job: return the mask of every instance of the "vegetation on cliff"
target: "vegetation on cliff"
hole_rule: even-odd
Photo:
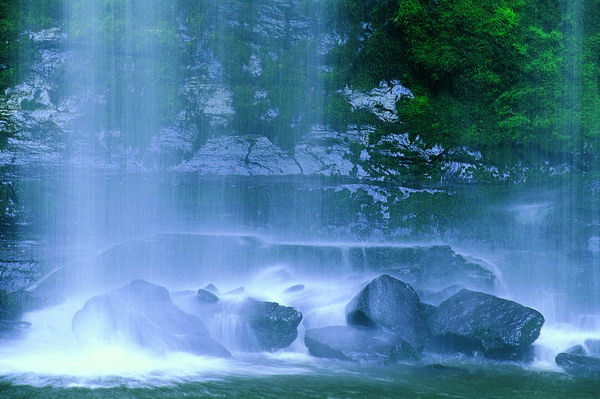
[[[375,122],[377,129],[370,139],[374,144],[387,135],[405,131],[413,138],[419,137],[431,145],[440,144],[447,148],[465,146],[482,151],[487,159],[499,165],[514,165],[535,166],[547,161],[553,163],[565,162],[584,170],[599,166],[594,156],[600,148],[600,28],[595,16],[600,14],[600,1],[596,0],[492,0],[483,2],[472,0],[410,0],[366,1],[338,0],[345,17],[340,23],[353,23],[355,33],[346,45],[338,48],[334,55],[338,67],[330,82],[335,88],[350,84],[359,87],[372,87],[382,80],[399,79],[415,96],[402,98],[397,105],[400,118],[395,124]],[[395,158],[389,158],[390,168],[394,167]],[[340,115],[336,108],[332,119]]]
[[[228,87],[234,114],[225,129],[230,133],[265,135],[292,153],[297,140],[315,123],[325,123],[338,130],[359,124],[375,127],[364,147],[353,148],[356,158],[367,149],[370,171],[395,170],[408,162],[415,176],[430,176],[431,166],[457,156],[456,150],[464,147],[481,152],[488,165],[525,167],[565,163],[584,171],[600,168],[595,154],[600,150],[600,26],[595,17],[600,14],[600,0],[486,0],[319,0],[293,6],[317,25],[310,28],[311,32],[336,32],[336,44],[326,57],[310,37],[293,35],[291,7],[286,12],[283,34],[265,43],[260,34],[264,4],[257,0],[244,2],[223,14],[222,5],[206,0],[179,0],[154,11],[156,30],[140,25],[140,46],[153,44],[162,56],[154,61],[136,62],[137,67],[154,71],[163,100],[157,107],[139,110],[138,115],[148,117],[158,114],[166,124],[184,108],[188,127],[197,131],[199,146],[211,134],[207,116],[181,95],[180,86],[194,74],[211,72],[192,68],[172,70],[173,58],[181,65],[190,65],[195,57],[216,56],[222,67],[222,82]],[[62,24],[65,0],[3,0],[0,5],[0,89],[7,88],[26,72],[31,58],[28,32]],[[353,110],[343,92],[345,88],[368,91],[382,82],[398,81],[413,93],[400,99],[392,111],[400,115],[397,120],[382,120],[367,110]],[[123,0],[110,0],[101,3],[113,17],[101,21],[89,20],[95,32],[111,38],[100,51],[117,55],[116,65],[126,66],[132,54],[118,50],[127,44],[122,41]],[[423,162],[409,146],[385,138],[405,132],[424,150],[440,144],[446,151]],[[125,72],[111,82],[112,88],[125,87],[135,79]],[[69,28],[75,36],[90,30],[83,26]],[[133,105],[120,103],[116,95],[111,108]],[[207,54],[198,54],[199,45]],[[325,97],[324,103],[312,99]],[[228,23],[232,17],[240,23]],[[121,127],[127,128],[127,117]]]

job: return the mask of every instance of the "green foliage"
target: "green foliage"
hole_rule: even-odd
[[[407,131],[413,140],[419,138],[430,145],[440,144],[449,149],[465,145],[482,151],[487,159],[497,164],[513,165],[517,161],[532,165],[546,161],[571,163],[585,169],[599,166],[594,153],[600,150],[600,27],[596,17],[600,12],[600,0],[488,0],[414,0],[365,2],[352,0],[340,0],[340,8],[351,23],[348,43],[335,50],[331,60],[336,67],[328,82],[331,90],[349,85],[357,89],[373,87],[383,80],[398,79],[413,92],[414,98],[403,98],[396,104],[401,123],[384,124],[375,122],[376,130],[370,141],[376,143],[384,136]],[[347,115],[340,108],[330,105],[326,114],[331,123],[339,125]],[[398,167],[397,159],[384,156],[373,160],[388,168]]]
[[[15,81],[16,77],[16,69],[15,61],[18,55],[18,32],[19,28],[18,19],[18,2],[13,0],[5,0],[0,3],[0,91],[3,91]]]
[[[191,46],[199,46],[218,59],[223,69],[223,81],[217,83],[224,84],[232,93],[233,119],[227,131],[242,134],[258,134],[267,136],[291,153],[300,135],[310,129],[311,125],[319,122],[323,104],[314,100],[322,97],[322,74],[318,67],[320,60],[317,47],[320,43],[312,37],[297,36],[291,23],[296,14],[303,14],[316,24],[308,29],[316,34],[322,31],[323,10],[328,7],[327,1],[308,1],[275,6],[281,9],[284,14],[282,33],[269,37],[260,31],[266,27],[259,26],[263,6],[257,1],[241,2],[231,9],[226,21],[222,21],[223,6],[208,0],[195,1],[181,0],[179,7],[183,10],[193,41]],[[230,23],[231,18],[239,23]]]

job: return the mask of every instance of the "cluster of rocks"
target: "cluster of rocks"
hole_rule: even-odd
[[[556,363],[566,371],[571,374],[586,377],[600,377],[600,339],[587,339],[583,345],[576,345],[557,355],[555,359]]]
[[[538,311],[493,295],[452,286],[446,289],[420,296],[410,284],[385,274],[372,280],[345,306],[346,325],[306,329],[304,339],[310,355],[369,364],[382,364],[420,361],[423,353],[462,354],[502,360],[527,360],[544,323],[544,317]],[[204,356],[231,357],[230,349],[238,351],[272,351],[288,347],[296,340],[303,315],[296,309],[276,303],[247,298],[243,287],[223,294],[212,283],[196,292],[182,292],[174,294],[174,301],[166,288],[139,279],[120,288],[92,298],[75,315],[72,322],[72,331],[81,344],[103,342],[132,345],[158,352],[181,351]],[[10,293],[0,290],[0,338],[15,338],[28,326],[19,319],[24,312],[40,306],[40,298],[26,291]],[[591,377],[600,377],[600,340],[591,339],[568,349],[556,356],[556,363],[570,374]],[[226,322],[222,327],[238,333],[235,346],[231,341],[219,342],[209,331],[204,322],[214,326],[219,319],[235,320],[236,326]],[[304,290],[304,286],[298,285],[288,289],[292,291]]]
[[[421,302],[418,294],[409,284],[387,275],[382,275],[365,286],[346,306],[346,316],[347,326],[337,326],[306,330],[305,343],[312,355],[316,356],[358,361],[362,363],[408,361],[419,360],[423,351],[442,353],[463,353],[469,355],[480,355],[493,359],[521,359],[526,355],[537,338],[544,323],[544,316],[535,310],[492,295],[463,289],[453,294],[438,306]]]
[[[225,357],[232,356],[223,344],[212,337],[204,322],[218,314],[227,314],[232,316],[244,326],[243,332],[247,341],[255,344],[236,346],[236,350],[257,351],[270,351],[289,346],[296,338],[298,333],[297,328],[302,319],[302,314],[291,307],[281,306],[277,303],[260,301],[252,299],[222,301],[216,294],[216,287],[210,286],[200,290],[193,295],[185,295],[180,307],[175,304],[166,288],[140,280],[135,280],[119,289],[91,298],[73,318],[72,329],[75,336],[82,344],[99,342],[105,342],[131,345],[159,352],[173,350],[208,356]],[[228,294],[235,295],[236,291]]]

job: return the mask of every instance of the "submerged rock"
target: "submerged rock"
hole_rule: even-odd
[[[371,281],[358,293],[346,307],[346,319],[349,325],[384,329],[398,335],[421,352],[428,337],[428,332],[425,315],[418,296],[411,286],[388,275],[383,275]]]
[[[284,291],[287,293],[294,293],[299,292],[304,290],[305,286],[301,284],[300,284],[289,287]]]
[[[297,338],[298,332],[297,328],[303,318],[302,313],[291,307],[282,306],[274,302],[266,302],[249,299],[243,303],[239,310],[240,315],[248,324],[255,337],[260,349],[270,351],[287,347]]]
[[[483,293],[463,289],[441,304],[429,319],[429,325],[434,338],[433,343],[435,349],[445,352],[461,352],[469,354],[476,352],[482,352],[485,356],[493,358],[518,358],[527,352],[531,345],[539,336],[541,328],[544,323],[544,317],[537,311],[514,302]]]
[[[569,373],[575,375],[587,377],[600,377],[600,358],[588,356],[582,356],[565,353],[561,353],[556,356],[555,361],[559,366]]]
[[[219,298],[213,293],[207,290],[203,289],[199,289],[197,293],[196,300],[197,300],[204,303],[214,303],[219,301]]]
[[[564,353],[572,355],[581,356],[586,356],[586,352],[583,346],[581,345],[575,345],[571,347],[570,347],[564,351]]]
[[[136,280],[123,287],[88,300],[83,308],[75,314],[72,324],[72,330],[77,339],[84,344],[102,342],[136,346],[160,352],[167,351],[181,351],[201,355],[224,357],[229,357],[230,353],[219,343],[211,338],[206,328],[200,319],[183,311],[173,304],[166,288],[140,280]]]
[[[363,327],[335,326],[322,328],[305,330],[305,344],[312,356],[354,361],[362,363],[383,363],[407,360],[420,360],[420,353],[399,336],[395,334]]]
[[[216,295],[217,295],[220,293],[218,289],[214,284],[211,283],[209,284],[202,289],[206,291],[207,291]]]

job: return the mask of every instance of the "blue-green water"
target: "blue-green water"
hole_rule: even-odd
[[[133,381],[114,379],[89,380],[83,384],[66,380],[67,386],[54,386],[38,387],[19,385],[9,378],[2,379],[0,383],[0,397],[5,398],[227,398],[321,398],[335,399],[356,398],[507,398],[547,399],[552,398],[598,398],[600,394],[600,380],[574,379],[558,372],[528,370],[516,365],[480,363],[474,361],[460,362],[447,369],[437,369],[423,365],[415,366],[399,365],[375,367],[351,365],[334,361],[321,361],[292,370],[286,370],[288,363],[279,363],[281,375],[273,368],[274,375],[234,376],[203,376],[196,381],[191,375],[182,380],[176,378],[153,385],[146,380],[140,387]],[[36,380],[35,376],[20,376],[21,382],[29,378],[32,382]],[[97,387],[108,384],[112,387]],[[88,386],[97,385],[96,389]]]

